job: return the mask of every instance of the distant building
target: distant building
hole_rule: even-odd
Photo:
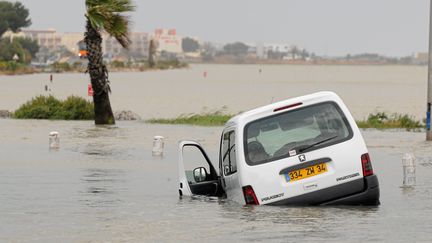
[[[130,34],[131,46],[130,44],[129,50],[130,54],[136,57],[141,57],[146,59],[148,57],[149,51],[149,35],[148,33],[140,32],[134,32]]]
[[[419,52],[414,55],[414,62],[417,64],[428,64],[429,57],[427,52]]]
[[[120,55],[123,49],[123,48],[118,42],[115,38],[108,36],[110,35],[104,34],[102,36],[103,41],[102,42],[102,47],[103,53],[104,55],[110,57],[108,58],[112,58]]]
[[[45,47],[49,49],[53,49],[58,47],[62,45],[61,42],[61,35],[57,33],[55,29],[50,29],[48,30],[22,30],[22,33],[27,37],[33,40],[36,40],[39,45],[40,46]]]
[[[78,44],[79,43],[84,40],[84,33],[59,33],[52,29],[47,30],[23,30],[19,33],[7,32],[3,36],[11,39],[16,37],[29,38],[36,41],[40,47],[44,47],[50,51],[58,50],[61,47],[78,56],[80,51]],[[145,59],[148,57],[149,47],[149,34],[141,32],[134,32],[129,35],[131,42],[128,50],[124,49],[115,38],[111,37],[107,33],[102,33],[102,47],[104,55],[110,58],[114,58],[118,56],[131,57],[138,59]]]
[[[39,46],[48,48],[49,49],[53,49],[58,47],[61,46],[61,35],[57,33],[55,29],[50,29],[48,30],[22,30],[22,31],[18,33],[14,33],[9,31],[4,34],[3,36],[12,38],[19,37],[28,38],[37,42]]]
[[[261,45],[257,45],[257,57],[263,59],[273,59],[292,60],[296,60],[302,58],[303,60],[307,59],[309,54],[306,50],[294,45],[286,44],[259,44]]]
[[[60,34],[61,38],[61,45],[65,47],[66,47],[66,49],[75,54],[78,55],[79,51],[80,51],[78,47],[78,43],[84,39],[84,34],[82,33],[62,33],[64,34]]]
[[[267,53],[269,51],[281,53],[288,53],[290,50],[290,45],[288,44],[266,44],[264,45],[264,49]]]
[[[156,29],[152,37],[157,43],[158,46],[157,50],[159,54],[163,52],[165,52],[175,54],[179,54],[183,53],[182,46],[182,37],[178,36],[176,30],[177,29]]]
[[[112,37],[105,33],[102,35],[103,39],[102,46],[104,54],[105,55],[111,58],[115,58],[117,56],[129,56],[140,59],[140,58],[145,59],[148,57],[149,47],[149,34],[142,32],[134,32],[129,35],[131,42],[128,50],[124,49],[116,39]]]
[[[261,43],[260,43],[256,45],[256,54],[257,58],[262,59],[266,59],[267,57],[265,50],[265,48],[263,44]]]

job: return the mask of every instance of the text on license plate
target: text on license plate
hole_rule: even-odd
[[[316,175],[321,174],[327,171],[327,168],[326,163],[321,163],[323,164],[319,164],[308,167],[301,169],[292,171],[286,174],[285,175],[286,181],[289,182],[295,181],[311,177]]]

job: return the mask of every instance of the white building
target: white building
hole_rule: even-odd
[[[168,53],[179,54],[183,53],[182,46],[182,37],[178,36],[176,32],[176,29],[156,29],[152,37],[157,43],[158,46],[157,51],[160,53],[164,51]]]
[[[61,35],[61,45],[62,45],[71,52],[75,54],[77,54],[79,53],[78,42],[79,42],[84,39],[84,34],[82,33],[64,33],[62,34]]]
[[[53,49],[58,47],[61,46],[61,35],[57,33],[55,29],[51,29],[47,30],[22,30],[22,31],[18,33],[14,33],[10,31],[6,32],[3,36],[3,37],[12,38],[16,38],[20,37],[24,38],[28,38],[37,42],[39,46],[48,48],[49,49]]]
[[[69,51],[77,55],[79,52],[78,42],[84,39],[84,33],[59,33],[53,29],[47,30],[22,30],[20,33],[6,32],[3,37],[13,38],[18,37],[29,38],[36,41],[40,47],[44,47],[50,50],[54,50],[59,47],[64,46]],[[101,34],[103,39],[102,44],[103,53],[107,56],[111,58],[118,56],[127,56],[139,59],[144,59],[148,58],[150,36],[148,33],[140,32],[132,32],[129,36],[131,43],[128,50],[124,49],[115,38],[112,37],[105,33]],[[163,51],[176,54],[182,53],[182,38],[176,35],[176,29],[165,30],[161,29],[156,31],[152,36],[158,43],[158,51],[159,53]]]
[[[267,53],[269,51],[283,53],[288,53],[290,50],[291,46],[288,44],[266,44],[264,45],[264,49]]]
[[[148,57],[149,47],[149,34],[142,32],[132,32],[129,36],[131,42],[128,50],[124,49],[120,44],[115,38],[108,35],[108,34],[104,33],[102,37],[103,39],[102,46],[104,54],[110,57],[113,57],[125,54],[126,55],[130,55],[136,58],[141,58],[145,59]]]
[[[131,44],[129,48],[129,51],[133,56],[147,58],[149,53],[149,35],[148,33],[140,32],[134,32],[130,34],[130,36]]]

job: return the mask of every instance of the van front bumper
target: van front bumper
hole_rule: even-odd
[[[271,203],[268,205],[355,205],[376,206],[380,204],[379,197],[380,197],[379,184],[378,179],[376,175],[372,175],[363,178],[328,188],[305,194]]]

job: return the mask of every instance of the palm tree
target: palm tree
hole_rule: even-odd
[[[149,67],[152,68],[155,66],[155,62],[156,46],[156,41],[153,39],[150,40],[149,49],[149,55],[148,59]]]
[[[133,11],[135,9],[130,0],[86,0],[86,14],[87,24],[86,22],[85,42],[88,50],[87,57],[89,62],[87,71],[89,72],[94,93],[93,97],[95,117],[95,124],[115,124],[115,120],[113,114],[109,98],[110,88],[108,76],[108,71],[103,61],[102,44],[102,39],[101,32],[104,31],[116,39],[124,48],[128,48],[130,41],[128,37],[129,29],[129,18],[122,13]]]

